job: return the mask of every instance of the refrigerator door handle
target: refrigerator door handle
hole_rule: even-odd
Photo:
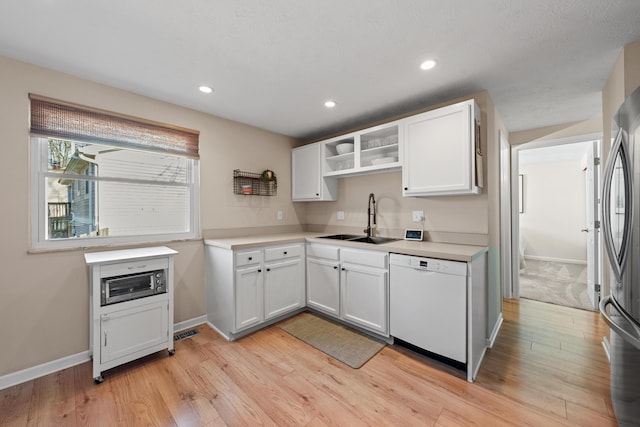
[[[617,307],[617,305],[610,295],[601,300],[599,305],[599,309],[602,316],[611,329],[623,338],[623,339],[636,348],[640,350],[640,339],[636,336],[633,335],[624,329],[614,321],[606,311],[606,307],[610,304],[614,305],[614,306],[620,314],[622,318],[630,324],[637,333],[639,332],[626,313]]]
[[[603,238],[606,251],[609,258],[612,270],[618,283],[622,280],[622,276],[624,261],[628,252],[628,238],[623,238],[622,244],[619,255],[616,253],[611,226],[611,221],[612,209],[616,209],[611,204],[611,195],[613,175],[616,161],[620,152],[624,153],[621,157],[625,164],[623,168],[625,183],[625,190],[627,190],[632,183],[632,177],[629,177],[629,166],[624,143],[623,130],[619,129],[614,142],[612,146],[605,170],[602,195],[603,211],[602,209],[603,221]],[[633,196],[633,191],[625,191],[625,206],[628,210],[625,213],[625,221],[623,233],[629,233],[630,222],[632,213],[630,209],[632,201],[629,199]]]

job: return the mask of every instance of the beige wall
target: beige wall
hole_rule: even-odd
[[[299,225],[298,215],[305,210],[290,202],[290,149],[295,142],[289,138],[223,119],[23,63],[0,57],[0,120],[3,166],[0,170],[3,232],[0,248],[2,277],[0,281],[0,376],[88,350],[89,330],[88,279],[82,251],[70,251],[29,254],[30,244],[30,186],[28,121],[30,92],[98,108],[199,130],[201,162],[201,221],[203,230],[252,226]],[[175,322],[185,321],[205,314],[204,255],[202,240],[167,244],[181,253],[176,258]],[[278,197],[245,197],[232,195],[232,172],[235,168],[256,172],[269,168],[277,173],[279,180]],[[278,209],[284,212],[284,221],[275,220]]]

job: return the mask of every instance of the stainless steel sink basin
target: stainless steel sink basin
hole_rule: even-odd
[[[382,237],[371,237],[366,236],[358,238],[350,239],[349,240],[349,241],[356,242],[368,243],[373,244],[381,244],[391,242],[398,240],[398,239]]]
[[[339,240],[349,240],[357,238],[366,237],[366,236],[359,235],[345,234],[335,234],[337,235],[321,236],[320,238],[332,239]]]
[[[321,236],[320,238],[349,241],[354,242],[366,243],[375,244],[380,244],[395,241],[399,239],[380,237],[371,237],[359,235],[343,234],[336,234],[338,235]]]

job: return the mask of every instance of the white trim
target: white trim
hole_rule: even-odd
[[[90,351],[87,350],[82,352],[51,361],[15,372],[6,375],[0,376],[0,390],[4,389],[32,380],[87,362],[91,360]],[[192,327],[207,323],[206,320],[206,314],[186,321],[175,323],[173,327],[174,332],[180,331]]]
[[[207,321],[206,324],[212,329],[216,332],[226,340],[228,341],[232,341],[231,337],[223,333],[223,332],[210,322]]]
[[[206,314],[201,316],[184,321],[180,322],[174,324],[173,329],[174,333],[198,326],[207,323],[207,318]]]
[[[31,380],[68,368],[84,363],[91,360],[89,351],[84,351],[79,353],[48,362],[29,368],[9,374],[0,377],[0,390]]]
[[[587,265],[587,261],[585,260],[568,259],[549,257],[530,255],[525,255],[525,260],[529,260],[546,261],[554,262],[567,263],[572,264]]]
[[[489,337],[488,342],[488,348],[493,348],[494,345],[500,330],[503,323],[503,316],[501,311],[499,318],[498,318],[491,334]]]

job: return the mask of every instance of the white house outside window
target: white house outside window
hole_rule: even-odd
[[[31,128],[33,192],[33,210],[32,239],[34,248],[74,247],[193,238],[199,235],[198,213],[198,177],[197,138],[195,156],[192,145],[187,153],[171,145],[168,150],[166,140],[159,140],[153,129],[148,131],[149,122],[143,122],[142,127],[130,132],[131,118],[122,119],[118,116],[105,127],[100,115],[94,124],[98,131],[94,129],[77,131],[77,123],[93,122],[95,114],[77,117],[77,106],[72,106],[70,124],[67,128],[57,122],[58,110],[49,108],[50,100],[44,99],[44,114],[41,110],[40,97],[32,95],[32,124]],[[123,132],[130,141],[122,141],[118,132]],[[34,111],[41,113],[41,117],[34,118]]]

